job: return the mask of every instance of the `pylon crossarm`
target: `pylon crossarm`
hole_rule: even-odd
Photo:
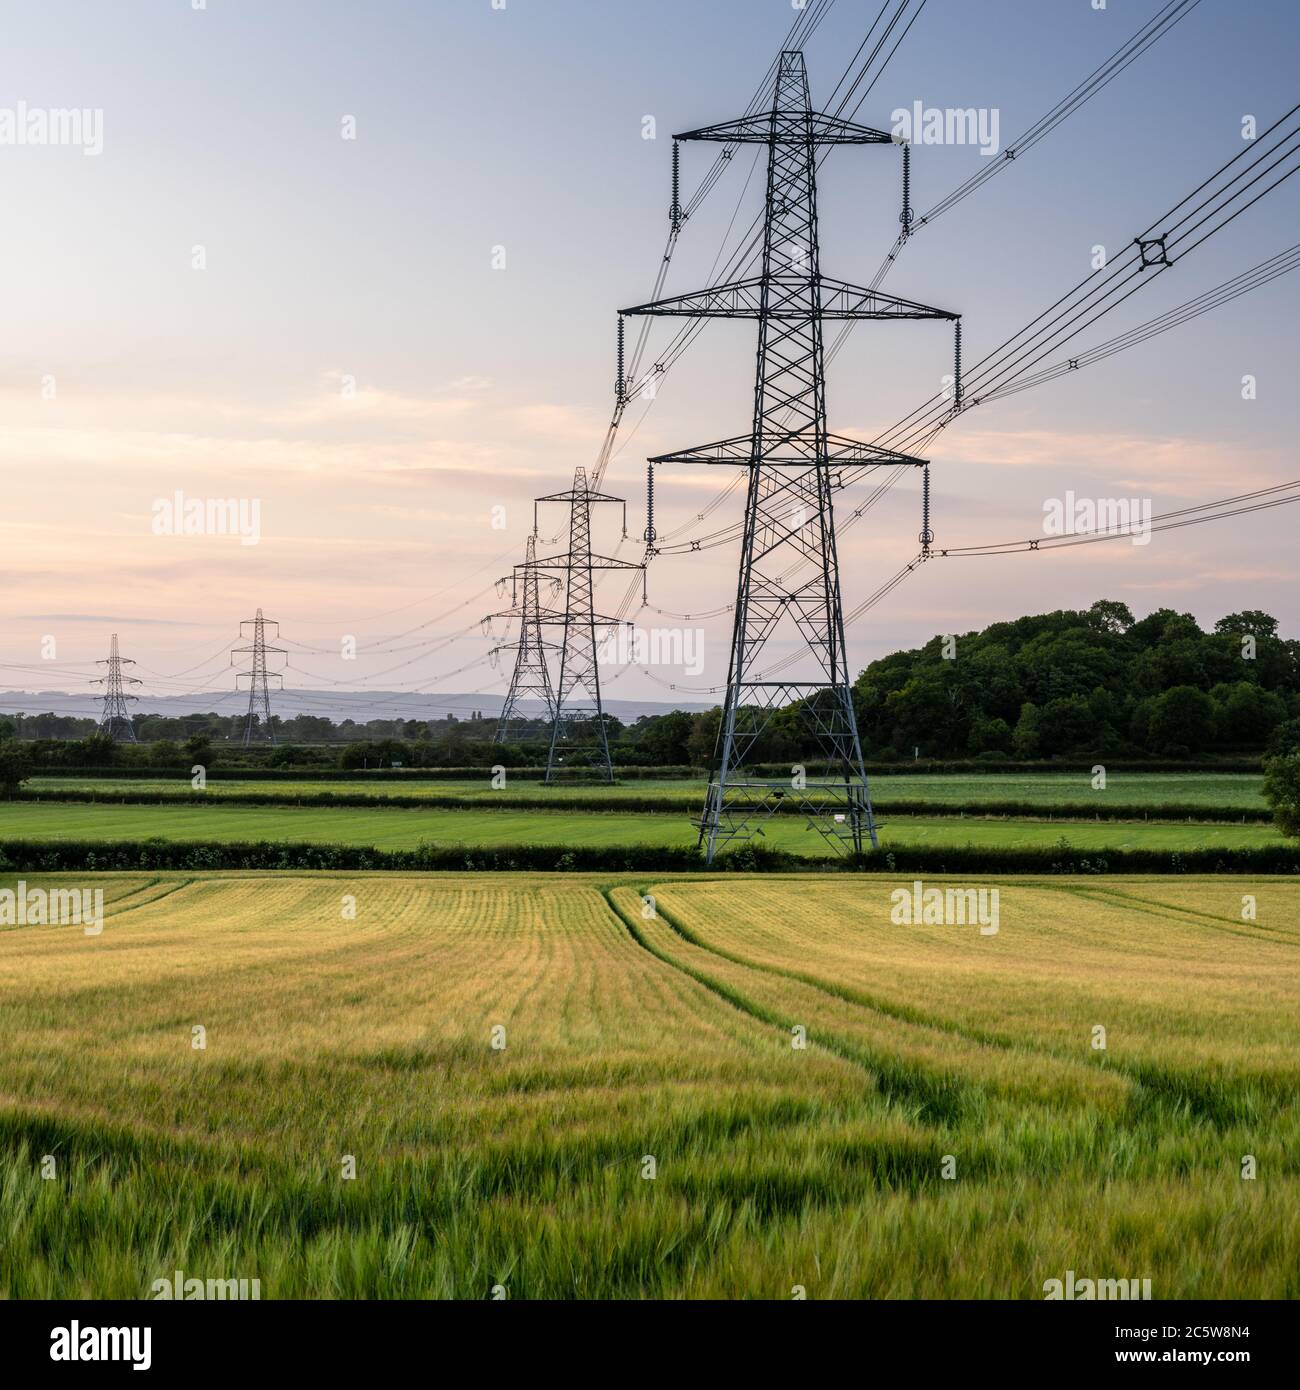
[[[563,621],[564,614],[553,610],[535,609],[531,610],[520,604],[512,608],[485,615],[485,620],[502,619],[531,618],[535,622],[539,616],[544,619],[549,618]]]
[[[754,318],[761,312],[763,285],[762,276],[662,299],[619,310],[620,315]]]
[[[955,322],[960,316],[954,312],[884,294],[880,291],[823,276],[817,278],[820,290],[820,311],[822,318],[835,320],[854,319],[939,319]]]
[[[764,466],[803,468],[814,466],[826,467],[924,466],[926,460],[842,436],[829,434],[819,437],[805,429],[763,432],[756,444],[754,435],[742,435],[653,457],[650,464],[673,463],[722,464],[753,466],[760,462]]]
[[[750,143],[760,144],[789,143],[797,145],[816,144],[895,144],[892,134],[820,113],[778,110],[764,112],[674,135],[675,141],[699,141],[741,144]]]
[[[761,276],[712,287],[619,310],[622,315],[735,318],[804,323],[816,312],[825,320],[935,319],[954,320],[960,316],[953,312],[891,296],[880,291],[819,275],[794,277],[782,272],[766,277]]]
[[[592,613],[589,617],[585,615],[582,620],[584,625],[589,624],[593,627],[607,627],[632,626],[631,619],[605,616]],[[538,620],[545,625],[573,626],[574,619],[563,614],[543,615]]]
[[[538,503],[545,502],[573,502],[598,503],[623,503],[625,499],[614,496],[584,489],[571,489],[563,492],[538,497],[533,500]]]
[[[594,570],[633,570],[645,568],[644,562],[623,561],[615,558],[596,555],[580,555],[567,554],[548,557],[535,562],[535,568],[540,571],[567,571],[577,565]]]

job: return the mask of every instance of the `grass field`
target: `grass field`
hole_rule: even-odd
[[[1236,810],[1263,809],[1262,776],[1254,774],[1112,772],[1104,792],[1093,791],[1090,777],[1085,773],[882,775],[870,777],[872,797],[881,802],[929,801],[958,805],[1032,802],[1044,806],[1089,804],[1134,806],[1191,805]],[[543,787],[539,781],[507,775],[507,785],[493,791],[487,770],[480,779],[461,781],[420,781],[413,779],[307,781],[290,776],[272,781],[221,781],[219,769],[207,783],[210,796],[254,791],[280,795],[349,794],[477,797],[488,803],[515,795],[544,796],[560,803],[575,797],[606,796],[612,804],[633,803],[646,797],[679,799],[685,809],[694,810],[704,801],[705,781],[684,779],[634,780],[608,787],[585,785]],[[34,777],[27,784],[33,792],[67,789],[169,794],[189,794],[189,779],[103,779]]]
[[[207,806],[0,802],[0,838],[80,839],[261,840],[351,844],[386,849],[412,849],[423,843],[498,846],[526,844],[599,845],[691,845],[696,835],[685,806],[681,814],[584,811],[538,811],[325,807]],[[899,817],[886,820],[879,836],[882,846],[922,845],[999,847],[1056,846],[1063,837],[1077,849],[1154,849],[1243,848],[1284,843],[1281,835],[1270,823],[1104,822]],[[827,843],[799,817],[789,816],[767,822],[764,842],[792,852],[824,856]]]
[[[537,1297],[740,1296],[1039,1297],[1051,1277],[1150,1278],[1154,1298],[1300,1296],[1300,885],[1292,880],[972,880],[1001,891],[999,931],[890,923],[890,882],[694,876],[627,882],[588,876],[208,874],[102,877],[109,905],[102,935],[44,925],[0,930],[0,1295],[142,1296],[156,1277],[259,1278],[263,1297],[396,1296]],[[1257,896],[1258,922],[1242,921],[1242,894]]]

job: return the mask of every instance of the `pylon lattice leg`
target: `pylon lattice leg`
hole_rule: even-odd
[[[778,806],[792,797],[824,835],[853,853],[877,842],[847,668],[827,439],[816,190],[816,144],[772,140],[769,151],[753,436],[756,443],[750,472],[726,699],[722,711],[716,765],[699,831],[710,862],[721,844],[750,837]],[[744,765],[780,707],[802,697],[805,727],[826,763],[827,774],[778,781],[747,776]],[[792,623],[809,680],[762,680],[759,665],[773,636]],[[788,113],[811,111],[802,55],[786,55],[778,73],[775,110]],[[808,458],[808,468],[764,464],[764,441],[778,437]]]

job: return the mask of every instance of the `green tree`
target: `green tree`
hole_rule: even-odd
[[[1023,759],[1033,759],[1039,755],[1041,738],[1041,712],[1037,706],[1031,702],[1026,702],[1022,707],[1012,737],[1012,749],[1017,757]]]
[[[1278,628],[1278,620],[1259,610],[1247,610],[1228,615],[1215,622],[1214,632],[1220,634],[1244,635],[1249,634],[1258,637],[1276,637]]]
[[[1300,837],[1300,751],[1266,759],[1263,792],[1274,814],[1275,822],[1282,834],[1292,838]]]
[[[1090,749],[1095,746],[1098,729],[1098,723],[1088,699],[1077,694],[1052,700],[1043,708],[1040,721],[1040,748],[1047,753],[1067,753]]]
[[[1200,753],[1209,747],[1215,736],[1215,706],[1209,695],[1190,686],[1176,686],[1153,699],[1149,727],[1149,738],[1152,752],[1169,756]]]
[[[660,716],[642,716],[631,729],[638,755],[648,764],[661,766],[682,765],[689,761],[689,743],[693,726],[692,716],[684,711],[674,711]]]
[[[30,752],[21,744],[11,738],[0,742],[0,795],[11,799],[20,789],[25,779],[30,775],[32,768]]]
[[[961,689],[962,703],[969,708],[1000,719],[1009,724],[1015,721],[1025,697],[1010,648],[1003,642],[987,641],[972,650],[956,663],[955,678]]]
[[[1269,743],[1269,753],[1276,755],[1300,753],[1300,718],[1295,718],[1284,721],[1274,728]]]
[[[1193,615],[1180,613],[1168,608],[1160,608],[1143,618],[1135,621],[1127,636],[1144,646],[1154,646],[1184,638],[1195,638],[1204,635]]]
[[[93,767],[106,766],[115,761],[117,746],[111,738],[104,734],[94,733],[82,739],[71,742],[67,745],[67,761],[70,766]]]
[[[1084,611],[1060,610],[1001,622],[958,636],[956,660],[944,660],[942,639],[873,661],[855,682],[854,697],[864,744],[876,751],[888,746],[910,755],[914,744],[935,755],[995,751],[999,718],[1013,727],[1012,745],[1021,756],[1046,756],[1073,749],[1118,756],[1160,752],[1185,755],[1214,748],[1259,749],[1279,721],[1300,716],[1300,643],[1277,637],[1277,620],[1254,609],[1226,616],[1206,633],[1193,616],[1164,607],[1136,621],[1126,604],[1103,598]],[[1213,729],[1207,726],[1204,700],[1188,700],[1186,688],[1211,695],[1215,717]],[[1191,722],[1185,729],[1178,726],[1178,709],[1185,709]],[[1025,705],[1034,706],[1021,727]],[[1076,703],[1086,699],[1088,714]]]
[[[687,750],[689,761],[693,766],[708,767],[713,756],[721,720],[721,709],[715,706],[713,709],[695,714],[692,718],[691,729],[687,743]]]
[[[1192,686],[1198,689],[1207,689],[1212,684],[1207,669],[1207,657],[1211,649],[1205,638],[1199,635],[1193,636],[1181,635],[1161,642],[1141,654],[1135,663],[1139,687],[1154,694],[1164,692],[1175,686]]]
[[[149,761],[153,766],[161,768],[174,768],[180,765],[182,757],[181,749],[173,740],[161,739],[152,744],[149,748]]]
[[[1088,698],[1088,703],[1094,717],[1099,725],[1110,725],[1116,728],[1121,725],[1123,713],[1123,705],[1120,698],[1114,692],[1099,686],[1092,691]]]
[[[986,753],[1009,753],[1012,744],[1013,732],[1007,721],[999,717],[981,716],[972,721],[971,730],[968,740],[968,750],[974,754]]]
[[[894,728],[896,744],[905,748],[919,747],[924,755],[945,754],[964,750],[969,733],[963,708],[963,691],[954,669],[962,659],[943,661],[920,669],[901,689],[890,694],[885,701],[886,713]]]
[[[1216,704],[1216,718],[1219,744],[1229,748],[1256,748],[1266,743],[1273,730],[1285,719],[1286,710],[1284,702],[1275,694],[1246,681],[1238,681],[1229,686],[1218,686],[1210,693]]]
[[[1091,628],[1080,626],[1063,632],[1043,632],[1022,646],[1016,660],[1024,692],[1036,703],[1076,695],[1086,695],[1099,685],[1108,686],[1118,681],[1123,670],[1123,661],[1113,636],[1100,634]]]
[[[340,759],[340,766],[350,769],[362,768],[379,769],[390,767],[394,759],[405,763],[408,751],[407,746],[395,738],[389,738],[353,744],[344,749]],[[457,743],[452,751],[459,751],[461,744]]]
[[[187,738],[181,746],[186,758],[190,759],[191,765],[200,765],[208,769],[212,764],[213,758],[211,741],[207,734],[200,733]]]
[[[300,714],[285,722],[284,727],[285,736],[291,740],[314,743],[324,743],[330,741],[335,735],[335,728],[330,719],[320,716]]]
[[[1089,619],[1102,631],[1119,634],[1125,633],[1133,626],[1135,619],[1129,607],[1122,602],[1109,600],[1098,600],[1091,605],[1088,611]]]

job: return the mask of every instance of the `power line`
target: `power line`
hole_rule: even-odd
[[[921,222],[930,222],[959,202],[1014,160],[1015,152],[1023,153],[1052,131],[1089,101],[1116,76],[1166,34],[1197,4],[1200,0],[1170,0],[1159,13],[1145,25],[1097,69],[1008,147],[1013,157],[988,165],[924,215]],[[872,289],[878,288],[906,238],[900,237],[871,284]],[[835,361],[847,338],[851,326],[845,324],[828,350],[827,363]],[[694,527],[689,521],[664,538],[671,539]],[[900,17],[896,14],[891,25]]]
[[[1104,269],[1092,272],[963,374],[965,398],[959,411],[944,394],[934,395],[870,442],[884,448],[911,451],[922,450],[959,415],[997,395],[1075,337],[1194,250],[1300,169],[1300,124],[1295,121],[1299,103],[1270,125],[1252,146],[1232,157],[1136,238]],[[710,549],[737,539],[742,526],[733,524],[696,541],[659,547],[660,553],[680,553]],[[871,466],[845,468],[836,487],[847,487],[871,471]],[[1192,207],[1187,206],[1208,189],[1214,190]],[[1146,340],[1138,335],[1126,347]],[[1243,159],[1249,161],[1225,178]]]
[[[1300,479],[1224,499],[1153,516],[1148,526],[1130,522],[1103,530],[1066,533],[1060,536],[1045,535],[1017,541],[973,546],[937,548],[935,558],[970,557],[1048,551],[1121,538],[1131,538],[1136,534],[1177,529],[1294,503],[1300,501]]]
[[[982,394],[981,401],[999,399],[1059,378],[1142,343],[1224,305],[1300,266],[1300,243],[1247,271],[1140,325],[1011,385]]]
[[[931,224],[1008,167],[1071,116],[1080,110],[1132,63],[1169,32],[1199,4],[1201,0],[1168,0],[1161,10],[1043,116],[1007,145],[1000,158],[990,159],[977,171],[903,229],[870,284],[877,289],[896,261],[904,246],[920,228]]]

